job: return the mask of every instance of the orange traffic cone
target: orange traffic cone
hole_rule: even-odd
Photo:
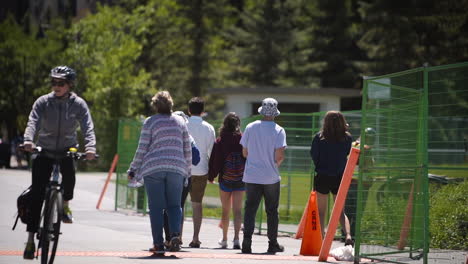
[[[304,229],[302,242],[300,252],[301,255],[317,256],[319,255],[322,243],[322,238],[320,222],[319,213],[317,203],[316,191],[312,191],[309,200],[307,208],[307,212]]]

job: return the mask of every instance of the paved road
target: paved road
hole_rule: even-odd
[[[101,205],[101,210],[96,210],[95,207],[106,177],[106,173],[78,173],[74,199],[71,204],[74,213],[75,223],[68,225],[63,225],[57,257],[55,263],[80,264],[90,263],[109,264],[151,263],[148,260],[166,260],[173,264],[182,263],[186,264],[227,263],[243,264],[272,263],[317,263],[317,257],[298,256],[301,241],[293,239],[287,236],[281,236],[278,241],[285,246],[285,252],[274,255],[266,253],[268,241],[265,235],[254,235],[252,247],[254,254],[240,254],[240,250],[226,249],[220,249],[217,242],[221,235],[221,231],[218,227],[218,220],[212,219],[204,219],[201,231],[202,249],[193,249],[186,247],[190,241],[193,230],[191,219],[187,218],[184,227],[184,234],[182,251],[175,253],[166,253],[167,257],[161,258],[152,257],[147,250],[152,243],[148,216],[114,211],[114,194],[115,186],[111,183]],[[39,263],[39,260],[27,261],[22,259],[22,252],[26,238],[25,225],[19,223],[15,231],[11,230],[15,217],[16,209],[16,198],[26,186],[30,185],[30,172],[20,170],[0,170],[0,180],[2,184],[2,192],[0,192],[0,263]],[[466,252],[445,252],[432,255],[431,263],[463,264],[466,257]],[[343,245],[335,241],[332,248]],[[296,226],[281,228],[295,230]],[[328,262],[336,262],[331,257]],[[423,263],[414,261],[410,263]]]
[[[148,216],[144,216],[114,211],[114,185],[110,184],[101,206],[101,210],[95,210],[97,201],[106,177],[106,173],[78,173],[74,200],[70,203],[74,213],[75,222],[70,225],[62,225],[63,235],[60,239],[59,250],[56,263],[78,264],[85,263],[148,263],[148,259],[154,259],[147,250],[152,243]],[[268,244],[266,236],[255,236],[253,240],[253,254],[240,254],[240,250],[226,249],[220,249],[217,242],[221,235],[221,230],[217,226],[219,221],[214,219],[204,219],[201,232],[202,249],[193,249],[184,247],[190,242],[190,236],[193,230],[191,220],[187,217],[184,229],[183,247],[181,252],[175,253],[166,253],[167,259],[171,259],[171,263],[205,263],[209,261],[213,263],[264,263],[269,260],[278,263],[314,263],[317,257],[310,257],[298,256],[301,241],[285,236],[280,237],[278,241],[286,247],[285,252],[274,255],[266,254]],[[0,228],[0,263],[38,263],[38,261],[27,261],[22,259],[22,252],[26,238],[25,225],[19,223],[15,231],[11,230],[16,211],[15,200],[19,193],[30,184],[30,175],[28,171],[14,170],[0,170],[0,180],[3,184],[3,190],[0,194],[1,223]]]

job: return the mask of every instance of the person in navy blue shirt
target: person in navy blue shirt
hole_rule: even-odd
[[[322,235],[324,231],[324,221],[328,203],[328,198],[330,191],[333,195],[334,200],[338,191],[351,147],[352,143],[352,139],[351,135],[348,131],[348,126],[344,117],[340,111],[328,111],[324,118],[322,130],[316,134],[313,140],[310,152],[315,166],[316,175],[314,179],[314,189],[317,193],[317,199]],[[340,217],[340,223],[342,228],[346,235],[345,245],[354,245],[351,236],[349,221],[343,210]]]

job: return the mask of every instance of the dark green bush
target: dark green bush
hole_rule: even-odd
[[[431,194],[430,205],[430,235],[431,239],[430,244],[431,248],[466,250],[468,249],[468,179],[463,182],[446,185]],[[430,190],[436,190],[434,188]]]

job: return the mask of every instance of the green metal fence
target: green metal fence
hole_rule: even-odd
[[[147,205],[145,192],[143,188],[127,188],[127,171],[136,151],[138,144],[142,122],[137,120],[127,119],[119,119],[118,134],[118,140],[117,151],[119,156],[119,160],[116,169],[117,178],[116,181],[116,190],[115,209],[126,209],[138,212],[145,213]]]
[[[286,129],[288,147],[285,153],[285,160],[280,169],[282,179],[281,184],[280,209],[280,223],[298,225],[313,185],[314,168],[309,152],[313,137],[320,129],[325,112],[307,114],[282,113],[275,121]],[[127,187],[126,172],[136,150],[141,126],[141,122],[136,120],[120,120],[119,125],[119,132],[118,153],[120,157],[117,169],[117,176],[116,209],[129,209],[139,212],[146,213],[145,195],[143,187],[137,190]],[[221,210],[221,204],[219,200],[218,184],[208,184],[203,203],[205,216],[220,216]],[[353,227],[355,222],[357,178],[356,176],[349,193],[345,209]],[[350,126],[351,132],[354,138],[359,137],[361,117],[360,111],[343,112]],[[265,211],[261,208],[257,216],[257,229],[261,233],[266,225]],[[242,119],[242,131],[247,124],[260,118],[259,115]],[[186,216],[190,216],[191,212],[190,203],[186,203]],[[211,122],[217,131],[222,121]],[[296,232],[294,228],[280,229],[281,232]]]
[[[353,234],[356,238],[356,260],[362,257],[398,263],[413,263],[415,258],[426,264],[429,248],[429,219],[428,178],[468,178],[468,88],[468,62],[454,65],[421,68],[393,74],[364,79],[363,111],[344,112],[354,139],[362,135],[361,154],[358,170],[351,184],[345,207],[346,213],[350,220]],[[313,185],[314,168],[309,155],[310,145],[314,134],[320,130],[324,112],[305,114],[282,113],[276,121],[286,129],[288,147],[286,151],[286,158],[280,169],[281,175],[280,223],[298,224]],[[118,153],[120,158],[117,168],[116,209],[126,209],[146,213],[146,201],[144,189],[127,189],[126,172],[136,150],[142,122],[137,120],[120,120],[118,132]],[[203,206],[205,216],[220,216],[220,207],[218,186],[208,184]],[[257,228],[261,232],[266,221],[264,211],[260,210],[257,216]],[[253,116],[242,120],[242,128],[260,116]],[[295,232],[294,228],[285,229],[280,225],[280,232]],[[186,217],[191,214],[190,203],[186,203]],[[217,130],[222,121],[211,122]]]
[[[377,77],[365,78],[364,85],[361,131],[362,139],[358,189],[358,208],[356,236],[356,263],[360,257],[382,260],[388,262],[405,263],[419,258],[424,263],[428,263],[429,241],[429,208],[428,175],[440,174],[451,177],[458,171],[468,172],[467,154],[468,114],[467,106],[468,92],[466,85],[468,74],[468,63],[437,67],[426,67]]]

